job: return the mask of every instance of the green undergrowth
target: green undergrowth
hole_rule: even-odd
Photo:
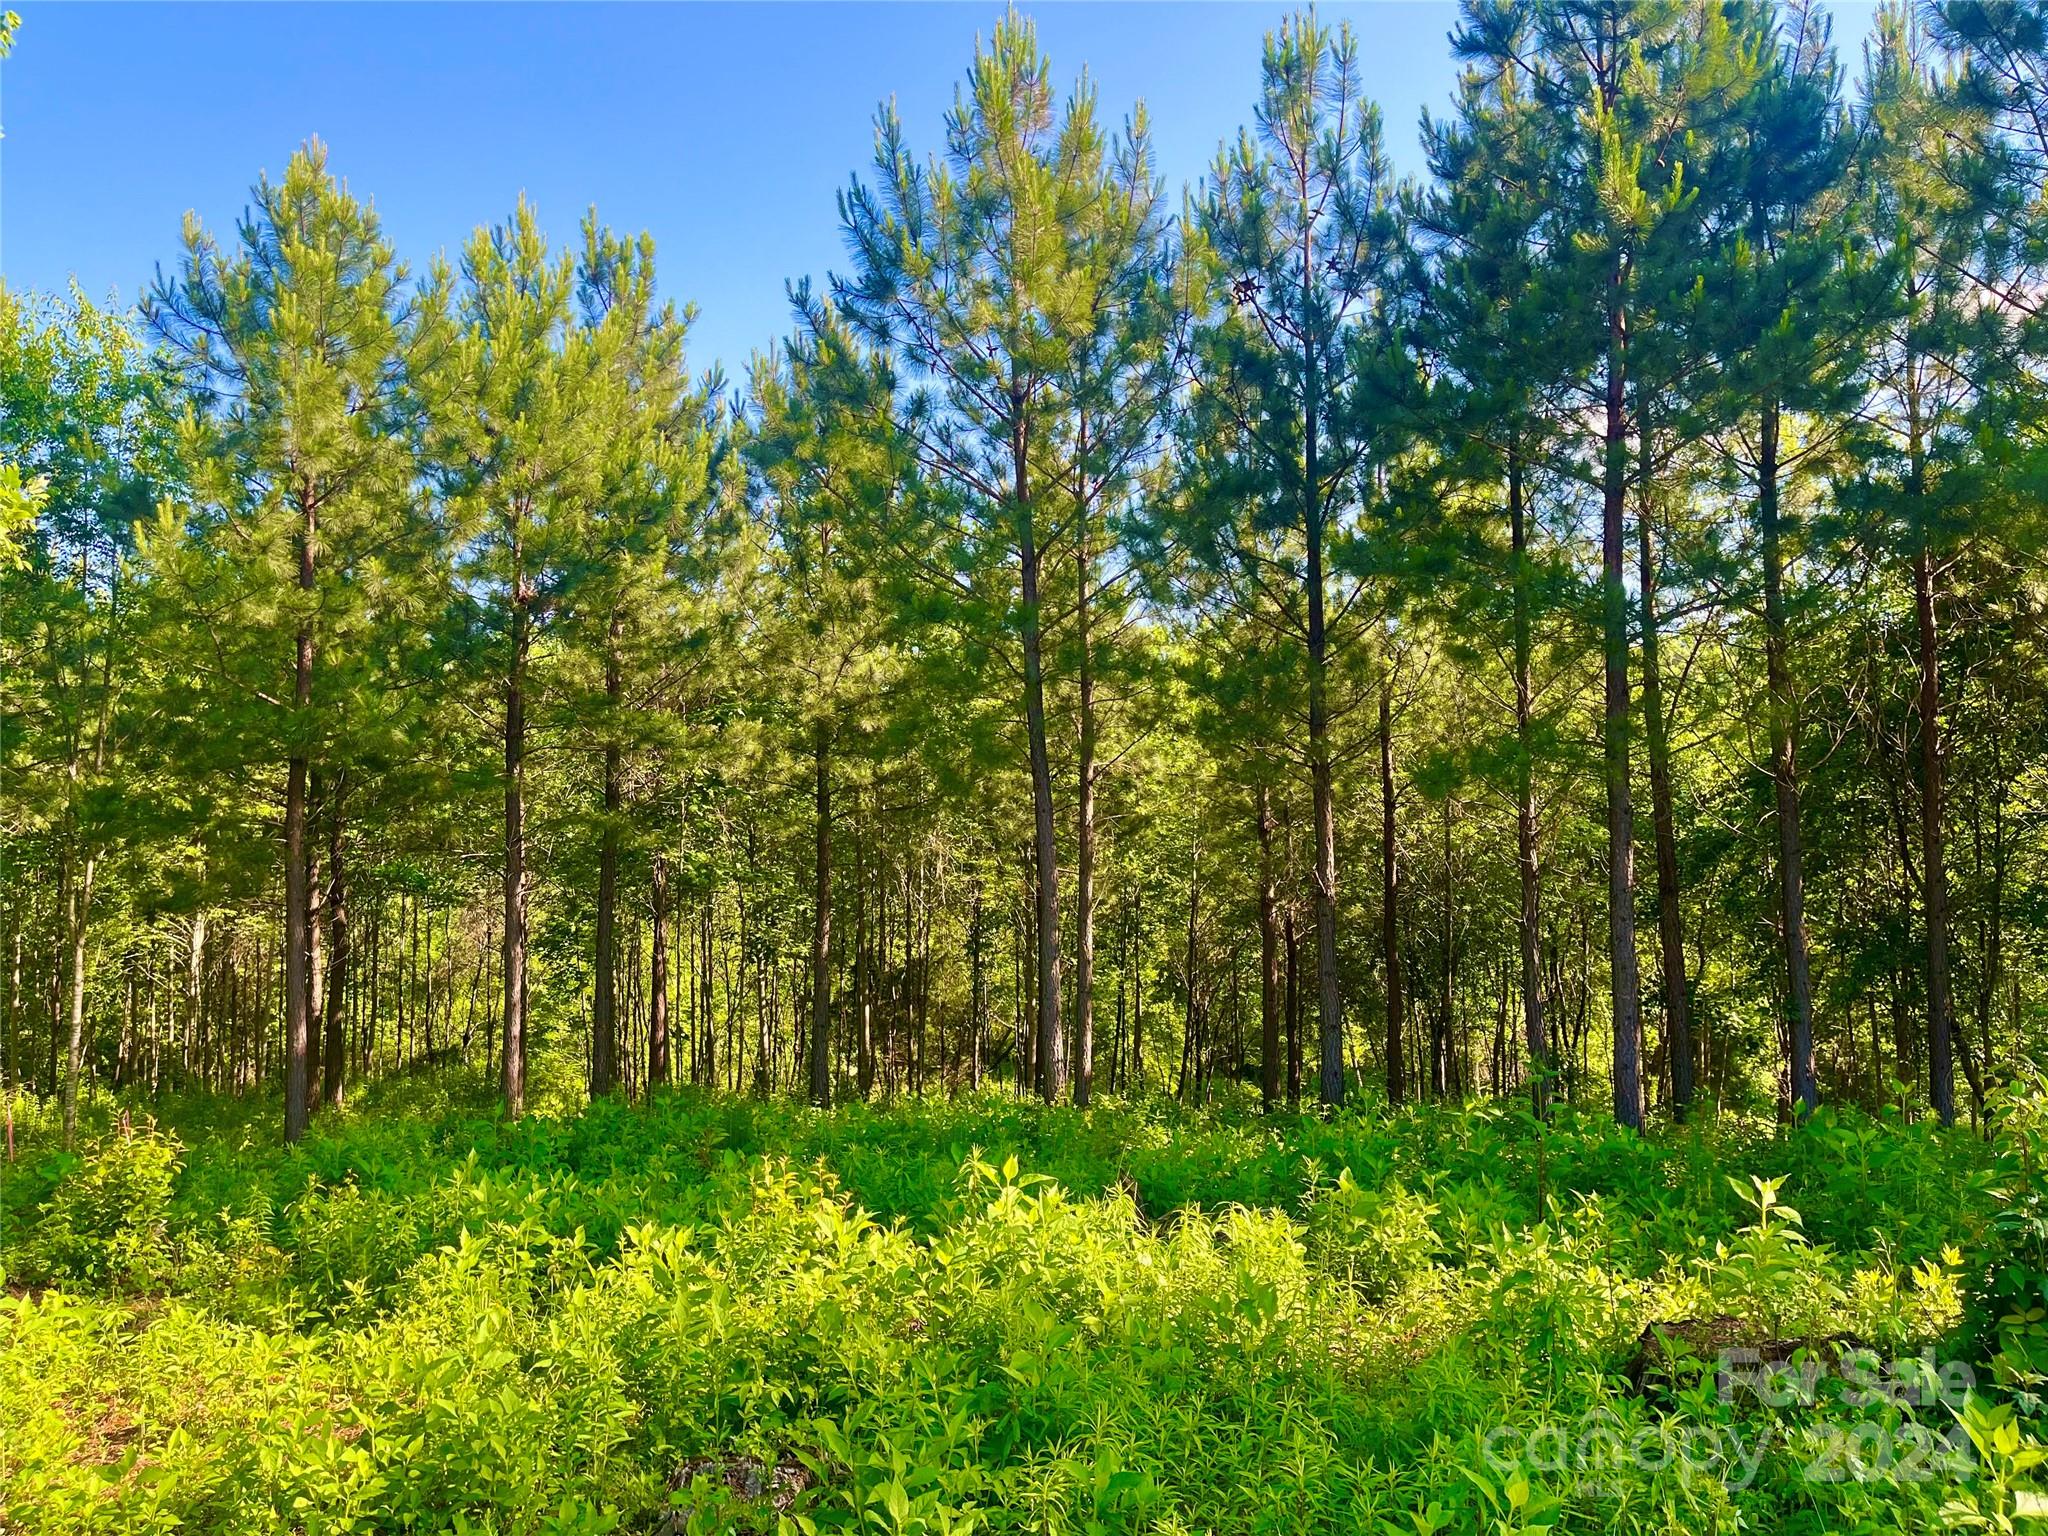
[[[0,1528],[10,1532],[960,1532],[1909,1531],[2030,1525],[2037,1396],[2048,1357],[2048,1224],[2032,1190],[2048,1127],[2039,1089],[2004,1097],[1994,1138],[1831,1112],[1798,1129],[1718,1123],[1634,1137],[1562,1110],[1548,1127],[1510,1105],[1261,1118],[1249,1106],[1041,1108],[996,1093],[828,1111],[685,1093],[501,1122],[479,1081],[449,1074],[381,1085],[288,1152],[270,1134],[274,1105],[213,1101],[93,1107],[94,1133],[75,1155],[51,1150],[51,1125],[23,1109],[24,1152],[0,1188]]]

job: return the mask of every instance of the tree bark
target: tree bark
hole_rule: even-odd
[[[69,965],[68,1041],[63,1089],[63,1136],[66,1149],[75,1144],[84,1052],[87,947],[90,907],[97,857],[86,855],[79,879],[73,882],[68,905],[67,946]]]
[[[1634,818],[1630,779],[1629,621],[1624,572],[1626,554],[1627,420],[1625,404],[1627,325],[1623,297],[1624,270],[1618,259],[1609,277],[1608,334],[1605,387],[1602,546],[1603,598],[1603,771],[1606,805],[1608,892],[1608,947],[1613,1055],[1613,1110],[1618,1123],[1640,1131],[1642,1125],[1640,981],[1635,938],[1634,893]]]
[[[648,1092],[668,1084],[670,1074],[669,947],[670,888],[668,864],[665,856],[657,854],[652,863],[650,896],[652,911],[648,1030]]]
[[[814,917],[811,948],[811,1006],[809,1050],[809,1092],[811,1103],[821,1108],[829,1106],[831,1095],[831,861],[832,857],[831,816],[830,742],[826,725],[820,721],[813,730],[814,770]]]
[[[1952,1016],[1948,952],[1948,902],[1944,821],[1945,796],[1938,622],[1941,593],[1941,574],[1923,531],[1914,560],[1915,601],[1919,651],[1917,705],[1920,718],[1921,838],[1922,902],[1926,927],[1927,999],[1930,1049],[1930,1098],[1942,1125],[1953,1125],[1956,1115]]]
[[[1444,875],[1442,899],[1443,947],[1439,1008],[1432,1025],[1431,1087],[1433,1096],[1440,1102],[1449,1098],[1453,1084],[1452,1066],[1455,986],[1455,875],[1453,837],[1454,804],[1447,794],[1442,804],[1442,844]]]
[[[1036,1074],[1038,1091],[1045,1102],[1055,1103],[1066,1089],[1066,1052],[1061,1026],[1057,848],[1042,669],[1039,583],[1041,554],[1036,544],[1029,475],[1029,441],[1023,400],[1013,395],[1013,456],[1015,509],[1019,537],[1023,663],[1028,752],[1033,796],[1034,846],[1037,866],[1035,955],[1036,967]]]
[[[1326,614],[1323,513],[1319,502],[1317,408],[1312,368],[1306,420],[1306,460],[1304,526],[1306,547],[1309,752],[1315,833],[1314,904],[1317,941],[1317,974],[1320,1009],[1319,1098],[1327,1105],[1341,1105],[1345,1095],[1343,1024],[1336,946],[1337,875],[1335,853],[1333,770],[1327,695],[1328,638]],[[1308,286],[1305,255],[1304,291]]]
[[[1508,496],[1513,577],[1513,630],[1516,750],[1516,805],[1519,906],[1518,934],[1525,1049],[1529,1066],[1532,1109],[1539,1117],[1548,1115],[1552,1073],[1544,1015],[1540,959],[1541,927],[1541,868],[1534,777],[1531,572],[1523,468],[1519,452],[1511,449],[1508,467]]]
[[[526,673],[530,635],[530,592],[523,563],[523,532],[515,523],[511,556],[511,601],[504,737],[505,804],[504,930],[503,935],[504,1001],[501,1052],[501,1089],[505,1112],[515,1120],[523,1114],[525,1093],[525,1025],[528,901],[524,817]]]
[[[1642,664],[1642,713],[1649,772],[1657,879],[1660,952],[1666,1048],[1671,1073],[1673,1118],[1684,1119],[1694,1093],[1693,1054],[1668,738],[1662,689],[1656,559],[1651,514],[1653,467],[1651,425],[1647,401],[1638,395],[1640,445],[1637,530]]]
[[[310,704],[315,650],[311,616],[301,619],[295,640],[293,748],[289,757],[284,818],[286,907],[284,1002],[286,1032],[285,1139],[290,1144],[303,1138],[309,1121],[311,1064],[309,1048],[311,985],[312,901],[310,855],[307,833],[310,760],[301,738]],[[309,488],[301,488],[297,544],[298,584],[303,593],[311,593],[315,584],[316,505]]]
[[[1292,900],[1286,906],[1283,922],[1286,961],[1285,980],[1285,1003],[1287,1043],[1287,1098],[1290,1109],[1299,1108],[1302,1087],[1302,1050],[1299,975],[1299,955],[1300,941],[1295,922]]]
[[[981,1085],[984,1063],[984,1043],[988,1013],[988,987],[985,955],[984,900],[981,876],[977,873],[973,879],[968,929],[968,942],[970,966],[970,1005],[968,1022],[967,1060],[970,1088],[977,1091]]]
[[[1386,1083],[1389,1103],[1400,1104],[1407,1094],[1403,1041],[1405,1017],[1405,992],[1400,949],[1397,796],[1393,761],[1391,680],[1383,678],[1379,694],[1378,742],[1381,790],[1382,961],[1385,974],[1386,1012]]]
[[[1277,1110],[1282,1090],[1280,995],[1280,940],[1273,836],[1275,827],[1270,787],[1262,780],[1256,788],[1255,810],[1260,852],[1259,877],[1259,919],[1261,943],[1261,1094],[1263,1111],[1269,1114]]]
[[[624,614],[615,608],[608,624],[604,678],[607,707],[606,739],[603,751],[603,825],[601,830],[597,906],[595,916],[595,959],[590,1096],[594,1099],[611,1094],[616,1089],[618,1052],[616,907],[619,858],[618,818],[620,809],[622,752],[617,739],[617,712],[621,703],[622,679],[618,652]]]
[[[1774,398],[1765,398],[1760,422],[1759,521],[1764,600],[1766,671],[1775,820],[1777,824],[1781,924],[1788,985],[1789,1086],[1796,1113],[1803,1116],[1818,1106],[1809,948],[1804,912],[1803,856],[1796,747],[1798,703],[1790,672],[1779,490],[1780,407]]]
[[[1092,1098],[1094,1063],[1093,996],[1095,972],[1096,760],[1097,740],[1089,601],[1089,562],[1084,524],[1081,558],[1079,562],[1076,620],[1078,631],[1078,799],[1076,813],[1076,874],[1075,1047],[1073,1103],[1085,1108]]]
[[[324,1059],[322,1077],[323,1100],[329,1108],[339,1108],[344,1101],[347,1060],[346,1035],[346,1008],[351,957],[344,855],[344,815],[345,773],[335,774],[328,816],[329,839],[326,906],[329,935],[326,983],[324,989]]]

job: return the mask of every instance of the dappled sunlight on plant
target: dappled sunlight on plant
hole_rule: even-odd
[[[242,1133],[233,1105],[171,1105],[172,1128],[111,1132],[77,1157],[32,1153],[34,1198],[0,1252],[15,1294],[0,1303],[0,1506],[35,1509],[37,1532],[439,1529],[583,1531],[1302,1531],[1911,1530],[2008,1518],[2034,1487],[2032,1409],[1998,1416],[1992,1377],[2021,1381],[2037,1321],[1995,1299],[2038,1284],[2026,1098],[1990,1147],[1842,1115],[1773,1139],[1736,1127],[1642,1140],[1563,1114],[1547,1127],[1503,1105],[1270,1122],[1111,1102],[1083,1114],[992,1096],[816,1111],[682,1093],[510,1125],[481,1113],[468,1089],[403,1085],[429,1116],[344,1115],[288,1153]],[[1857,1393],[1858,1371],[1908,1382],[1980,1335],[1997,1358],[1963,1399]],[[1937,1203],[1912,1186],[1952,1175],[1959,1196]],[[1744,1374],[1813,1390],[1731,1392]]]

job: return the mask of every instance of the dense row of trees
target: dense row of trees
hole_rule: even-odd
[[[85,1080],[138,1090],[283,1082],[287,1137],[362,1075],[455,1056],[488,1064],[519,1114],[533,1051],[579,1052],[593,1095],[686,1080],[816,1099],[1009,1079],[1048,1098],[1254,1080],[1268,1106],[1376,1079],[1390,1096],[1606,1094],[1623,1124],[1663,1107],[1925,1103],[1947,1121],[2035,1031],[2048,943],[2040,317],[2048,244],[2048,11],[2008,0],[1882,11],[1851,102],[1820,10],[1771,0],[1469,0],[1452,40],[1464,73],[1448,112],[1425,120],[1426,180],[1394,176],[1350,33],[1299,15],[1268,40],[1253,121],[1177,205],[1157,177],[1142,110],[1112,130],[1085,76],[1064,97],[1025,20],[996,27],[929,157],[883,112],[872,170],[841,195],[845,271],[792,289],[795,329],[733,388],[687,367],[688,314],[658,297],[652,248],[596,221],[559,248],[528,206],[417,275],[311,145],[223,237],[196,224],[132,321],[86,302],[0,291],[0,1046],[7,1090],[61,1096],[68,1128]]]

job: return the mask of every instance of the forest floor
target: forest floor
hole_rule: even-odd
[[[1505,1104],[1317,1117],[1144,1103],[1048,1110],[996,1094],[829,1111],[683,1093],[502,1123],[478,1079],[447,1075],[375,1086],[288,1153],[275,1143],[275,1104],[211,1100],[89,1109],[98,1134],[68,1155],[27,1105],[24,1148],[0,1190],[0,1531],[48,1536],[74,1532],[1304,1532],[1911,1531],[2032,1526],[2040,1373],[2048,1367],[2048,1222],[2030,1181],[2048,1153],[2048,1109],[2038,1092],[2005,1098],[1995,1137],[1826,1111],[1802,1129],[1724,1122],[1633,1137],[1563,1109],[1549,1126]]]

